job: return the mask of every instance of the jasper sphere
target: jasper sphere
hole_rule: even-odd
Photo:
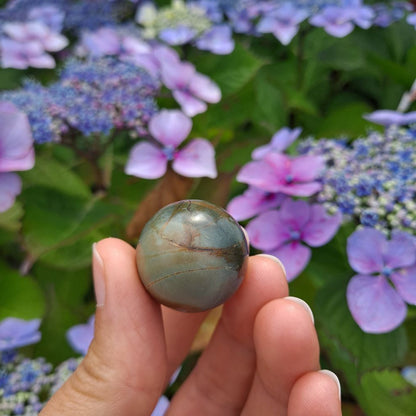
[[[241,283],[244,276],[249,250],[248,243],[241,227],[225,210],[205,201],[197,200],[184,200],[166,206],[156,213],[145,226],[141,234],[137,248],[137,264],[140,277],[145,287],[152,296],[161,303],[178,310],[189,312],[197,312],[210,309],[221,304],[235,292]]]

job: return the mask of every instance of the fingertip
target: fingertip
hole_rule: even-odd
[[[288,408],[288,416],[300,416],[306,414],[310,416],[342,416],[341,407],[339,382],[335,374],[326,370],[322,370],[305,374],[297,380],[293,387],[289,397]]]

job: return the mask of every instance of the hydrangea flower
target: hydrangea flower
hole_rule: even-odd
[[[199,37],[195,40],[195,44],[198,49],[205,50],[209,51],[215,54],[221,55],[225,55],[230,53],[234,50],[235,44],[234,40],[232,38],[232,31],[230,26],[225,24],[216,25],[206,31]]]
[[[364,228],[354,232],[348,239],[347,246],[348,259],[351,266],[358,274],[350,280],[347,290],[347,299],[349,308],[354,319],[363,331],[371,333],[382,333],[391,331],[400,325],[405,319],[407,310],[406,303],[416,304],[416,248],[412,236],[406,233],[394,230],[389,241],[381,231],[369,228]]]
[[[156,144],[145,142],[141,142],[135,145],[131,151],[125,170],[127,174],[148,179],[154,179],[163,176],[167,170],[168,162],[171,161],[173,170],[182,176],[199,177],[205,176],[215,178],[217,174],[215,163],[215,152],[213,146],[208,140],[200,138],[195,139],[190,142],[182,149],[177,148],[185,139],[190,133],[192,126],[192,121],[186,116],[178,110],[164,110],[152,117],[149,123],[149,132],[157,140]]]
[[[2,67],[11,67],[19,69],[25,69],[30,66],[45,68],[55,68],[55,60],[45,51],[54,52],[60,51],[68,45],[68,40],[62,35],[54,31],[47,25],[39,21],[30,21],[28,22],[10,22],[6,23],[2,26],[2,30],[9,38],[1,38],[2,56]]]
[[[61,32],[63,25],[65,15],[64,11],[57,7],[51,3],[30,8],[28,14],[28,20],[40,22],[46,25],[54,32]]]
[[[260,20],[257,26],[257,30],[262,33],[271,33],[284,45],[288,45],[299,30],[299,24],[306,19],[310,15],[306,9],[299,8],[291,2],[284,2],[282,5],[268,13]]]
[[[284,264],[287,274],[287,278],[290,282],[301,273],[309,262],[311,255],[311,249],[307,246],[318,247],[328,243],[336,233],[342,221],[342,216],[339,212],[332,216],[328,215],[324,207],[318,204],[310,204],[300,200],[296,201],[289,198],[284,200],[279,210],[273,210],[261,214],[249,223],[246,228],[252,246],[278,257]]]
[[[5,211],[11,207],[14,202],[16,196],[20,193],[21,187],[21,182],[19,177],[11,171],[19,171],[31,169],[34,165],[35,161],[35,156],[33,146],[33,139],[27,116],[16,108],[12,103],[5,101],[0,101],[0,212]]]
[[[325,166],[324,159],[319,156],[305,156],[291,157],[275,152],[265,155],[262,160],[254,161],[248,163],[241,169],[237,176],[237,180],[259,188],[268,192],[280,192],[287,195],[298,196],[310,196],[319,191],[322,186],[317,180]]]
[[[364,115],[365,119],[376,124],[382,125],[386,127],[393,125],[397,125],[399,126],[404,125],[408,125],[416,122],[416,111],[407,113],[402,113],[397,111],[389,110],[377,110],[370,114]]]
[[[41,321],[38,319],[27,321],[21,319],[10,317],[0,322],[0,351],[5,351],[14,349],[33,344],[39,342],[41,335],[39,331],[39,328]]]
[[[407,366],[402,369],[401,373],[404,379],[409,383],[415,387],[416,387],[416,366]]]
[[[227,207],[227,211],[238,221],[242,221],[275,208],[279,207],[286,197],[286,195],[282,193],[276,193],[266,192],[260,189],[254,187],[250,187],[241,195],[237,196],[230,201]]]
[[[94,336],[94,332],[95,316],[91,316],[86,324],[75,325],[68,330],[66,334],[68,342],[75,351],[85,356],[91,343]]]
[[[310,139],[302,141],[299,145],[298,150],[301,154],[318,155],[324,158],[326,166],[325,173],[321,179],[323,185],[321,190],[316,196],[317,201],[324,204],[329,211],[334,212],[339,209],[353,220],[366,226],[374,227],[388,234],[394,229],[405,231],[413,234],[416,227],[416,190],[414,186],[416,179],[416,143],[413,130],[400,128],[392,126],[386,129],[383,133],[371,132],[368,136],[354,140],[351,144],[336,139],[324,139],[317,141]]]
[[[165,59],[160,61],[161,65],[161,78],[163,82],[172,92],[173,97],[180,105],[183,111],[187,116],[192,117],[198,114],[205,112],[207,108],[207,103],[218,103],[221,98],[221,92],[217,85],[206,76],[196,72],[195,68],[192,64],[174,59],[174,54],[169,57],[165,56]]]
[[[252,158],[256,160],[261,159],[269,153],[272,152],[277,152],[281,153],[291,145],[299,136],[302,130],[301,128],[292,129],[285,127],[276,132],[273,136],[269,144],[261,146],[255,149],[252,153]]]

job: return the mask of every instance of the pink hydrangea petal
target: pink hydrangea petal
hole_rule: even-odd
[[[248,223],[249,224],[245,227],[250,239],[250,244],[254,247],[259,249],[268,251],[273,250],[280,246],[290,239],[290,230],[283,221],[281,216],[278,211],[273,210],[261,214],[257,217]]]
[[[105,55],[113,55],[117,54],[120,50],[120,41],[119,37],[117,33],[114,29],[108,27],[104,27],[96,31],[85,31],[82,35],[81,41],[83,46],[87,48],[91,56],[98,57]]]
[[[285,194],[275,193],[268,193],[254,187],[250,187],[242,194],[232,199],[227,206],[227,211],[238,221],[245,220],[263,212],[265,212],[273,208],[279,207],[285,198]]]
[[[275,171],[271,165],[266,162],[267,161],[261,160],[263,161],[256,161],[250,162],[243,166],[237,175],[237,179],[239,182],[246,183],[250,185],[254,186],[268,192],[277,192],[279,185],[276,181],[276,176]]]
[[[340,212],[338,212],[334,215],[328,215],[325,208],[318,204],[311,205],[311,216],[309,221],[303,229],[303,240],[309,245],[313,247],[322,246],[331,240],[337,232],[342,221],[342,216]]]
[[[274,152],[268,154],[264,157],[264,161],[273,167],[274,173],[276,178],[275,182],[285,186],[287,175],[292,174],[292,162],[291,158],[283,154]]]
[[[0,212],[6,211],[11,208],[14,203],[16,197],[21,191],[21,179],[17,174],[13,173],[0,173]]]
[[[318,182],[311,182],[309,183],[294,183],[285,185],[279,184],[275,186],[276,191],[281,192],[287,195],[293,196],[306,197],[311,196],[318,192],[322,189],[322,184]]]
[[[349,308],[354,319],[363,331],[370,333],[383,333],[391,331],[400,325],[404,320],[406,315],[407,309],[403,300],[399,295],[383,276],[356,275],[350,281],[347,288],[347,299]]]
[[[152,117],[149,123],[149,131],[153,137],[166,146],[170,146],[176,148],[189,134],[192,128],[192,121],[184,114],[178,110],[163,110]]]
[[[33,138],[29,122],[26,114],[19,110],[13,105],[7,102],[0,102],[0,147],[1,151],[0,156],[0,171],[24,170],[32,168],[34,163]]]
[[[53,57],[46,53],[43,54],[38,56],[31,56],[28,60],[30,66],[38,68],[48,68],[50,69],[55,68],[56,64],[54,59],[53,58]]]
[[[382,254],[385,250],[386,238],[382,232],[371,228],[364,228],[354,232],[348,239],[347,244],[347,252],[350,265],[356,272],[364,274],[369,274],[381,271],[384,265]]]
[[[167,158],[164,154],[161,149],[152,144],[145,142],[140,142],[132,148],[125,170],[127,174],[147,179],[155,179],[165,175],[167,168]]]
[[[60,34],[51,32],[49,36],[44,39],[43,39],[42,43],[47,51],[54,52],[60,51],[61,50],[65,48],[68,44],[68,39],[64,36]]]
[[[310,221],[311,211],[311,207],[306,201],[300,200],[295,200],[288,198],[282,203],[279,213],[284,224],[294,230],[302,231],[306,224]]]
[[[284,127],[275,133],[272,138],[269,144],[259,147],[252,152],[252,159],[261,159],[267,155],[267,153],[274,151],[275,152],[282,152],[288,147],[297,139],[300,134],[302,130],[301,128],[289,129],[291,128]]]
[[[132,54],[149,54],[153,51],[152,50],[149,44],[142,40],[142,39],[131,36],[125,36],[122,40],[122,44],[123,48],[127,53]]]
[[[297,242],[291,242],[293,243],[286,244],[269,253],[280,259],[285,267],[287,280],[290,282],[298,276],[305,268],[309,262],[311,257],[311,249]]]
[[[386,266],[392,268],[392,269],[396,268],[405,267],[413,265],[416,261],[416,248],[413,241],[413,237],[408,233],[395,230],[392,234],[391,240],[386,243],[385,247],[385,251],[383,254],[384,261]]]
[[[172,90],[183,89],[188,87],[188,85],[195,73],[195,68],[192,64],[188,63],[176,62],[169,62],[166,64],[161,64],[161,74],[162,80],[166,87]]]
[[[187,116],[192,117],[198,114],[205,112],[207,108],[207,106],[205,102],[196,98],[186,91],[176,90],[173,92],[173,96],[177,102],[181,105],[182,110]]]
[[[183,176],[192,177],[206,177],[215,178],[217,175],[215,160],[215,151],[213,146],[207,139],[198,138],[193,140],[177,153],[174,159],[172,166],[175,171]]]
[[[189,90],[194,96],[199,98],[207,102],[212,103],[218,103],[221,99],[221,92],[217,84],[213,82],[210,78],[204,75],[197,73],[195,73],[192,77],[189,84]]]
[[[169,69],[169,65],[175,65],[181,62],[179,56],[175,50],[167,46],[163,45],[157,45],[153,50],[153,55],[158,62],[160,68],[164,67]]]
[[[393,273],[390,278],[394,284],[397,291],[400,295],[407,303],[411,304],[416,305],[416,265],[406,268],[401,269]]]
[[[310,155],[308,156],[299,156],[292,159],[292,168],[291,172],[296,182],[307,182],[314,181],[319,175],[325,167],[325,161],[323,157]]]

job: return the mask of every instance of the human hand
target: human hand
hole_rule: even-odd
[[[166,416],[207,415],[225,415],[261,416],[276,415],[341,416],[340,389],[333,373],[319,371],[319,346],[311,312],[300,300],[288,297],[288,288],[282,267],[269,256],[250,256],[246,277],[238,291],[225,303],[220,321],[209,344],[202,354],[195,368],[173,398]],[[46,405],[39,416],[127,416],[132,415],[147,416],[151,414],[171,375],[187,355],[195,334],[208,312],[188,314],[162,307],[150,297],[142,285],[137,272],[134,249],[123,241],[110,238],[101,241],[94,246],[93,267],[97,306],[95,324],[95,335],[87,354],[76,371]]]

